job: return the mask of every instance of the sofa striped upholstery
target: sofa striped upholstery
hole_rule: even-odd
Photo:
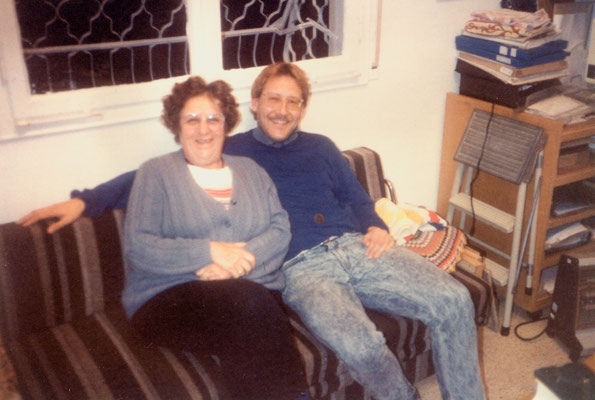
[[[11,223],[0,225],[0,334],[17,374],[21,396],[26,399],[225,399],[225,389],[221,386],[216,362],[210,355],[175,351],[140,341],[128,324],[120,300],[124,276],[124,261],[122,256],[123,210],[114,210],[98,218],[83,218],[52,235],[45,233],[49,222],[43,221],[30,228],[24,228]],[[314,398],[369,398],[360,385],[354,382],[343,363],[311,335],[295,315],[288,311],[294,337],[302,358],[308,381],[310,395]],[[433,374],[430,344],[427,329],[417,321],[401,318],[394,319],[380,313],[370,311],[370,316],[386,336],[388,344],[402,362],[407,375],[413,382]],[[480,316],[488,301],[476,302]],[[471,286],[477,285],[477,278],[470,276]]]

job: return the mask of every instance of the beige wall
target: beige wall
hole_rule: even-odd
[[[498,0],[427,0],[409,1],[383,0],[382,37],[379,68],[374,72],[374,77],[366,86],[316,93],[301,127],[305,130],[326,134],[342,149],[358,146],[366,146],[378,151],[382,156],[386,176],[395,183],[400,201],[435,207],[437,193],[445,94],[449,91],[457,91],[458,77],[454,70],[456,55],[453,38],[459,33],[472,10],[500,7]],[[91,187],[120,173],[135,168],[146,159],[177,148],[170,134],[155,120],[110,126],[97,130],[78,131],[5,142],[0,142],[0,223],[14,220],[31,209],[66,199],[73,188]],[[4,92],[0,89],[0,129],[12,129]],[[244,119],[238,131],[250,128],[255,125],[246,105],[242,104]]]

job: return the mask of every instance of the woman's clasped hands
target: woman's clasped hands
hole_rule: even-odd
[[[242,277],[249,274],[255,266],[255,259],[253,254],[244,249],[246,242],[237,242],[233,243],[227,242],[211,242],[211,251],[212,263],[196,271],[196,275],[202,280],[212,280],[233,279]]]

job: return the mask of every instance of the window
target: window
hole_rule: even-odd
[[[59,1],[15,0],[24,58],[28,73],[31,93],[37,94],[121,84],[145,82],[189,74],[186,34],[186,15],[183,0],[112,1],[64,0]]]
[[[170,90],[172,84],[190,74],[199,74],[209,80],[224,79],[232,85],[240,102],[248,102],[250,85],[262,66],[281,60],[296,61],[308,72],[314,90],[365,83],[370,69],[373,18],[375,2],[362,0],[200,0],[13,0],[0,2],[0,13],[5,16],[0,32],[3,38],[0,50],[0,70],[4,89],[9,96],[17,137],[42,134],[142,119],[151,119],[160,114],[160,98]],[[24,11],[32,7],[36,10],[33,16]],[[6,138],[7,134],[0,132],[0,139]],[[9,139],[16,134],[8,132]]]
[[[222,0],[221,5],[221,29],[223,33],[223,69],[245,68],[266,65],[279,61],[294,61],[329,57],[332,43],[337,42],[337,36],[329,28],[329,12],[336,11],[330,7],[330,0],[319,1],[271,0],[264,2],[229,0]],[[334,1],[334,8],[338,2]]]
[[[32,0],[15,0],[25,62],[32,94],[36,94],[131,83],[139,83],[189,74],[188,52],[186,33],[186,14],[183,0],[116,1],[112,0],[93,1],[75,0],[46,1]],[[227,70],[265,65],[282,60],[293,61],[329,57],[330,46],[336,37],[329,29],[329,0],[317,4],[316,0],[302,1],[280,0],[263,2],[222,0],[221,5],[221,29],[223,37],[223,68]]]

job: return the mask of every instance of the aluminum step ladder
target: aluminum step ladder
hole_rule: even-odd
[[[474,198],[472,211],[471,204],[471,198],[467,190],[459,192],[463,175],[467,172],[471,175],[475,169],[462,164],[458,165],[448,210],[447,221],[451,224],[456,210],[462,213],[458,228],[467,234],[467,239],[481,247],[499,255],[509,261],[509,266],[504,266],[489,258],[485,258],[485,267],[489,282],[506,288],[506,294],[503,319],[502,318],[501,334],[507,336],[510,331],[510,323],[517,279],[521,264],[520,256],[521,250],[521,240],[527,188],[527,183],[523,182],[518,186],[515,215],[505,212],[489,204]],[[474,214],[478,220],[480,220],[504,233],[512,235],[512,246],[510,254],[506,253],[486,242],[469,235],[465,230],[465,216]]]
[[[500,256],[509,261],[509,266],[504,266],[486,257],[485,261],[488,280],[500,286],[506,286],[506,295],[501,334],[505,336],[510,333],[510,323],[517,281],[522,261],[521,241],[525,206],[528,183],[533,175],[537,159],[545,144],[545,137],[541,128],[479,110],[474,110],[455,156],[455,160],[459,162],[453,183],[446,220],[452,224],[456,210],[461,213],[459,227],[467,236],[470,241],[491,252]],[[516,204],[514,214],[506,212],[486,202],[471,197],[471,186],[476,169],[503,179],[518,185]],[[470,215],[506,234],[513,235],[510,255],[492,245],[475,237],[465,230],[465,218]],[[531,233],[534,240],[533,223],[526,230],[526,237]],[[538,196],[538,186],[535,185],[533,196]],[[532,216],[537,208],[535,203],[531,210]],[[530,245],[534,249],[534,241]]]

